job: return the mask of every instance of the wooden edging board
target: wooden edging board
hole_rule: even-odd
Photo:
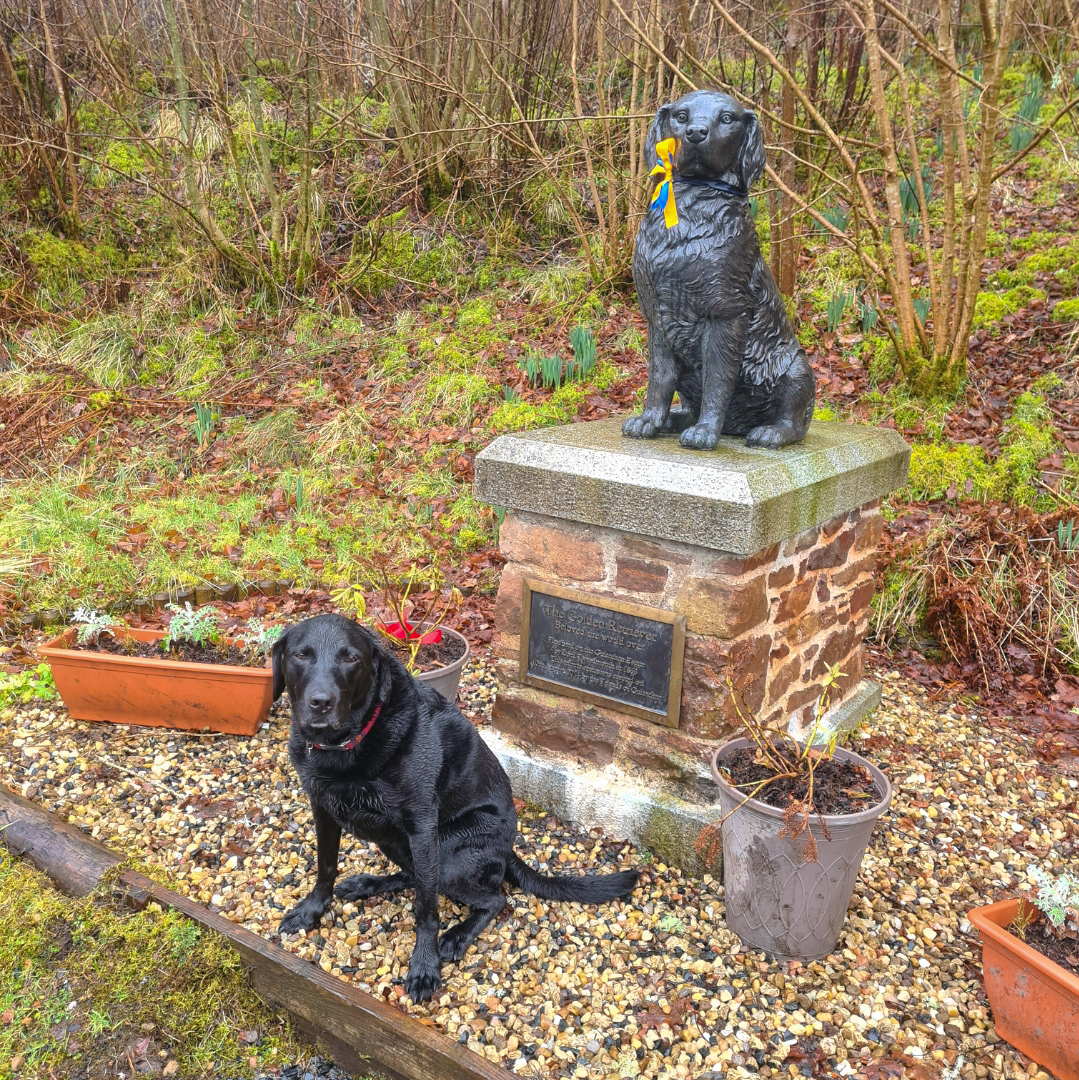
[[[327,973],[195,901],[129,870],[118,875],[117,884],[129,904],[140,909],[152,900],[176,910],[225,938],[240,956],[259,995],[291,1014],[299,1027],[331,1049],[337,1064],[359,1074],[375,1073],[399,1080],[504,1080],[506,1071],[403,1012]],[[66,892],[82,896],[92,891],[123,858],[60,818],[0,785],[0,837],[14,854],[25,856]]]

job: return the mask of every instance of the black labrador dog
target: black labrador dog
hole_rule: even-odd
[[[274,699],[287,689],[292,709],[289,754],[311,802],[317,841],[317,880],[309,895],[283,917],[279,929],[284,934],[315,928],[334,895],[350,900],[414,888],[417,938],[405,983],[406,994],[417,1004],[430,997],[440,982],[440,963],[457,961],[504,906],[503,881],[544,899],[600,902],[626,896],[637,883],[637,871],[573,878],[540,875],[513,853],[517,822],[509,781],[498,760],[458,709],[432,688],[413,678],[372,632],[343,616],[321,615],[292,626],[275,643],[272,653]],[[385,877],[361,874],[344,879],[335,887],[341,830],[375,843],[401,870]],[[438,892],[471,909],[468,916],[439,935]]]
[[[645,214],[638,231],[633,264],[634,281],[648,325],[649,370],[644,412],[625,421],[623,435],[649,439],[663,433],[679,433],[683,447],[714,449],[721,434],[746,436],[747,445],[774,448],[803,440],[813,414],[815,375],[792,329],[771,270],[762,257],[747,195],[766,165],[758,117],[725,94],[702,89],[659,109],[647,137],[646,156],[651,166],[661,140],[675,139],[670,197],[674,198],[678,222],[669,229],[658,204]],[[671,410],[673,396],[677,391],[681,408]]]

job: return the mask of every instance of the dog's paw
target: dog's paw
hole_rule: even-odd
[[[414,1004],[419,1004],[429,999],[441,983],[440,971],[438,962],[421,961],[414,954],[404,984],[406,994]]]
[[[679,440],[681,445],[688,448],[704,450],[714,449],[718,442],[717,434],[711,424],[696,424],[682,433]]]
[[[327,906],[317,901],[307,898],[288,912],[282,919],[278,929],[280,934],[285,935],[296,933],[301,930],[308,931],[313,929],[318,925]]]
[[[462,931],[463,923],[458,923],[444,931],[439,939],[438,948],[440,957],[443,963],[455,963],[461,959],[467,951],[470,943],[470,937],[467,931]]]
[[[341,880],[334,889],[334,895],[340,899],[347,901],[351,901],[375,895],[383,879],[374,875],[364,874],[358,874]]]
[[[746,446],[776,449],[797,441],[797,434],[793,426],[786,424],[778,424],[774,425],[762,425],[752,429],[746,438]]]
[[[653,438],[659,433],[660,426],[656,419],[646,413],[628,418],[624,423],[622,429],[622,435],[633,438]]]

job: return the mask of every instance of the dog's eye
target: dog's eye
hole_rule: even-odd
[[[681,123],[684,123],[688,121],[688,114],[684,112],[679,112],[681,113],[676,114],[676,120]]]
[[[722,116],[722,123],[730,123],[734,120],[732,114],[728,113],[724,113]]]
[[[309,660],[313,658],[313,650],[309,647],[303,647],[294,654],[295,657],[302,660]]]
[[[354,664],[359,662],[361,658],[358,654],[349,652],[343,655],[342,662],[350,664]]]

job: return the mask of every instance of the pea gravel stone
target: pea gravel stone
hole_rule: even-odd
[[[402,1008],[520,1076],[647,1078],[845,1076],[959,1079],[1049,1077],[996,1037],[980,980],[980,944],[964,918],[967,909],[1015,889],[1033,861],[1055,869],[1075,865],[1079,822],[1077,781],[1035,761],[1023,736],[992,728],[977,712],[930,700],[922,688],[900,676],[885,674],[882,707],[852,743],[884,768],[895,784],[894,808],[873,835],[836,953],[810,965],[780,963],[744,947],[725,929],[722,885],[710,877],[694,880],[631,845],[554,819],[538,808],[521,807],[519,852],[541,871],[575,873],[638,866],[643,878],[630,902],[593,907],[543,902],[513,890],[506,909],[459,965],[446,965],[441,993],[426,1008],[403,1001],[402,981],[415,937],[410,894],[334,905],[317,931],[281,941],[283,948]],[[279,918],[314,884],[315,848],[309,810],[286,757],[287,709],[275,708],[266,727],[250,740],[73,722],[60,707],[20,707],[0,713],[0,780],[116,848],[141,858],[180,889],[273,941]],[[473,662],[465,672],[461,704],[476,721],[488,714],[494,688],[484,664]],[[342,844],[342,873],[386,872],[390,866],[368,845],[347,838]],[[443,901],[444,923],[462,914]]]

